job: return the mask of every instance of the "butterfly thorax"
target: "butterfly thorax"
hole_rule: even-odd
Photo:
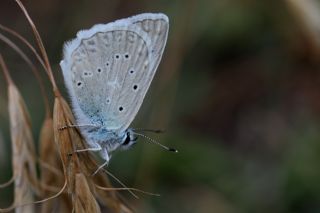
[[[134,132],[130,129],[128,129],[122,132],[117,131],[113,130],[110,130],[103,126],[99,127],[90,127],[82,128],[81,131],[84,136],[90,147],[91,148],[96,148],[100,147],[104,150],[106,150],[109,154],[119,148],[122,149],[127,149],[131,147],[136,142],[137,138],[138,137],[134,136]]]
[[[81,131],[85,138],[90,148],[95,148],[100,147],[105,150],[109,153],[115,151],[123,142],[125,140],[126,134],[125,132],[119,132],[112,130],[110,130],[102,126],[103,127],[95,127],[85,128],[81,130]]]

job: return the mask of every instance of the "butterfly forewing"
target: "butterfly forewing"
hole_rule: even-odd
[[[73,101],[76,116],[79,120],[105,126],[107,129],[121,131],[126,130],[134,118],[140,107],[154,75],[157,67],[161,58],[167,37],[168,29],[168,20],[166,16],[162,14],[142,14],[130,18],[121,20],[107,25],[100,25],[87,31],[80,32],[77,39],[66,45],[65,52],[65,58],[61,63],[66,83]]]
[[[121,107],[122,104],[129,108],[127,112],[125,108],[123,113],[120,113],[119,118],[124,120],[122,121],[120,129],[126,129],[130,124],[134,118],[138,111],[142,103],[146,93],[150,85],[160,61],[163,52],[167,37],[168,29],[168,23],[167,19],[141,19],[141,20],[134,22],[134,26],[141,30],[146,34],[149,39],[149,44],[147,50],[148,58],[145,60],[140,60],[140,54],[136,55],[137,59],[136,59],[139,64],[139,69],[126,73],[127,77],[124,83],[120,94],[118,104],[115,106]],[[116,110],[120,109],[114,108]]]
[[[156,67],[151,67],[155,69],[156,69],[159,63],[166,43],[169,24],[167,18],[163,18],[163,19],[159,18],[154,20],[148,19],[144,19],[134,22],[134,24],[148,34],[148,38],[150,38],[150,49],[153,60],[152,61],[153,65],[156,66]]]

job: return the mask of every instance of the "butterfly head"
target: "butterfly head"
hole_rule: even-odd
[[[134,133],[132,129],[127,129],[125,132],[124,138],[123,139],[121,145],[120,144],[121,149],[126,150],[130,148],[134,145],[135,145],[138,138],[136,134]]]
[[[130,128],[126,130],[121,144],[120,145],[121,148],[127,150],[125,149],[129,149],[132,145],[136,144],[136,142],[139,136],[145,139],[149,142],[159,146],[168,151],[173,152],[178,152],[176,149],[170,148],[149,137],[141,133],[142,132],[147,132],[160,133],[164,132],[161,130],[143,129],[136,129]]]

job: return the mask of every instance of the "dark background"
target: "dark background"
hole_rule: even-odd
[[[64,42],[73,38],[78,30],[88,28],[97,23],[104,23],[144,12],[164,12],[171,20],[168,41],[161,64],[143,105],[132,127],[166,129],[166,134],[151,136],[164,144],[179,149],[179,154],[168,153],[156,146],[140,141],[132,150],[117,153],[111,160],[110,171],[129,186],[161,194],[161,198],[141,195],[139,201],[123,192],[138,212],[197,212],[201,213],[214,212],[320,212],[320,74],[319,70],[320,42],[320,2],[313,0],[272,0],[268,1],[254,0],[147,0],[140,1],[123,0],[31,0],[23,1],[38,28],[47,50],[59,88],[65,91],[59,63]],[[0,42],[0,50],[8,65],[14,80],[25,99],[31,114],[34,136],[37,140],[44,116],[44,108],[39,88],[30,70],[18,55],[4,44]],[[0,85],[0,181],[5,182],[11,176],[10,142],[6,84],[1,73]],[[0,0],[0,23],[14,29],[34,43],[30,27],[13,0]],[[5,208],[12,200],[11,187],[0,190],[0,204]],[[51,88],[43,71],[42,75],[46,82],[48,94],[52,101]],[[36,62],[29,50],[25,49],[28,54]]]

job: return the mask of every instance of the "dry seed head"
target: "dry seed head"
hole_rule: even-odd
[[[91,157],[89,153],[82,153],[79,155],[73,152],[77,149],[84,149],[85,147],[83,139],[77,129],[73,128],[68,128],[63,131],[58,130],[63,126],[67,126],[74,123],[74,118],[69,107],[61,95],[56,85],[48,57],[41,38],[34,24],[27,11],[20,0],[16,0],[17,4],[20,6],[31,27],[40,50],[43,62],[44,62],[45,68],[51,82],[55,96],[53,118],[53,125],[54,139],[58,147],[59,154],[62,161],[63,169],[68,190],[68,191],[73,197],[81,193],[81,199],[77,200],[73,199],[74,203],[73,204],[75,212],[80,212],[80,207],[77,201],[85,202],[86,206],[89,202],[97,204],[93,195],[95,191],[95,186],[93,178],[90,174],[98,167],[94,167],[96,163]],[[130,212],[119,199],[117,199],[114,192],[109,192],[107,196],[97,196],[101,199],[109,198],[109,202],[105,204],[108,206],[121,206],[112,212]],[[103,183],[109,187],[109,183],[106,175],[99,173],[97,177],[104,179]],[[88,209],[88,212],[100,212],[99,208],[92,206]],[[82,188],[84,184],[87,188],[79,192],[78,188]],[[58,193],[55,197],[61,195]],[[94,170],[91,170],[93,166]],[[64,186],[62,190],[64,190]]]
[[[109,183],[107,175],[101,172],[94,176],[90,175],[96,170],[97,166],[96,162],[89,152],[78,153],[74,153],[75,150],[80,149],[86,149],[85,143],[79,132],[76,128],[67,128],[62,130],[58,130],[62,127],[71,125],[75,123],[74,118],[68,105],[62,97],[56,97],[55,100],[53,121],[54,135],[60,154],[63,163],[64,173],[68,183],[68,192],[72,195],[73,204],[78,208],[74,196],[78,196],[77,181],[75,178],[81,176],[86,177],[85,180],[81,178],[80,183],[85,182],[86,186],[91,190],[85,190],[81,193],[88,193],[82,196],[89,198],[93,198],[94,196],[100,200],[109,208],[114,212],[131,212],[129,211],[121,211],[127,209],[118,198],[115,191],[102,191],[96,192],[95,185],[97,182],[104,186],[112,188],[111,184]]]
[[[53,122],[52,118],[46,118],[43,124],[40,134],[40,142],[39,140],[40,148],[40,169],[41,177],[40,181],[42,186],[42,195],[41,197],[44,198],[48,197],[48,195],[53,193],[52,191],[47,189],[43,186],[54,186],[60,188],[64,183],[64,179],[62,167],[59,155],[54,142],[53,127]],[[45,213],[58,208],[54,205],[57,203],[56,200],[49,200],[41,205],[41,212]],[[71,200],[65,198],[65,195],[62,195],[57,198],[59,203],[64,203],[63,200],[66,199],[66,202],[69,202]],[[72,208],[68,208],[68,211],[63,212],[70,212]],[[60,211],[63,205],[59,205]],[[65,206],[63,210],[67,210]]]
[[[72,198],[73,198],[74,210],[78,213],[85,213],[89,212],[100,213],[100,208],[92,193],[90,188],[92,188],[93,187],[89,187],[88,182],[86,178],[83,173],[77,173],[75,177],[75,183],[76,181],[75,188],[75,192]]]
[[[75,181],[75,174],[80,173],[79,166],[79,162],[78,158],[76,154],[72,154],[76,148],[75,143],[81,139],[79,133],[73,128],[67,129],[63,131],[59,130],[60,127],[72,124],[74,120],[73,116],[69,107],[65,101],[62,97],[56,97],[54,102],[53,119],[54,138],[58,148],[62,162],[63,166],[64,174],[67,181],[68,192],[70,193],[74,191]]]
[[[9,106],[10,127],[12,144],[12,150],[13,174],[15,178],[14,195],[14,203],[17,205],[24,203],[33,201],[33,194],[32,189],[34,189],[30,183],[35,182],[37,178],[36,174],[35,161],[35,152],[34,143],[31,131],[31,126],[28,112],[27,111],[23,100],[14,84],[9,84],[8,90]],[[34,212],[34,205],[27,205],[29,206],[18,207],[15,212]],[[31,182],[29,178],[31,178]]]
[[[74,123],[74,118],[69,107],[65,101],[62,97],[56,97],[55,100],[53,121],[54,135],[55,140],[58,145],[59,150],[63,165],[65,178],[67,179],[68,192],[71,194],[73,206],[76,212],[100,212],[100,209],[91,191],[92,187],[92,181],[88,175],[89,182],[83,173],[78,156],[74,151],[77,149],[85,148],[82,138],[77,129],[73,128],[68,128],[64,130],[60,130],[59,131],[60,127],[70,125]]]
[[[62,186],[64,182],[63,176],[62,163],[61,165],[59,154],[54,142],[53,127],[53,122],[52,118],[46,118],[41,129],[40,134],[39,144],[40,146],[39,151],[40,149],[40,162],[41,176],[41,180],[44,184],[56,186]],[[47,192],[44,192],[45,195],[47,195]]]

